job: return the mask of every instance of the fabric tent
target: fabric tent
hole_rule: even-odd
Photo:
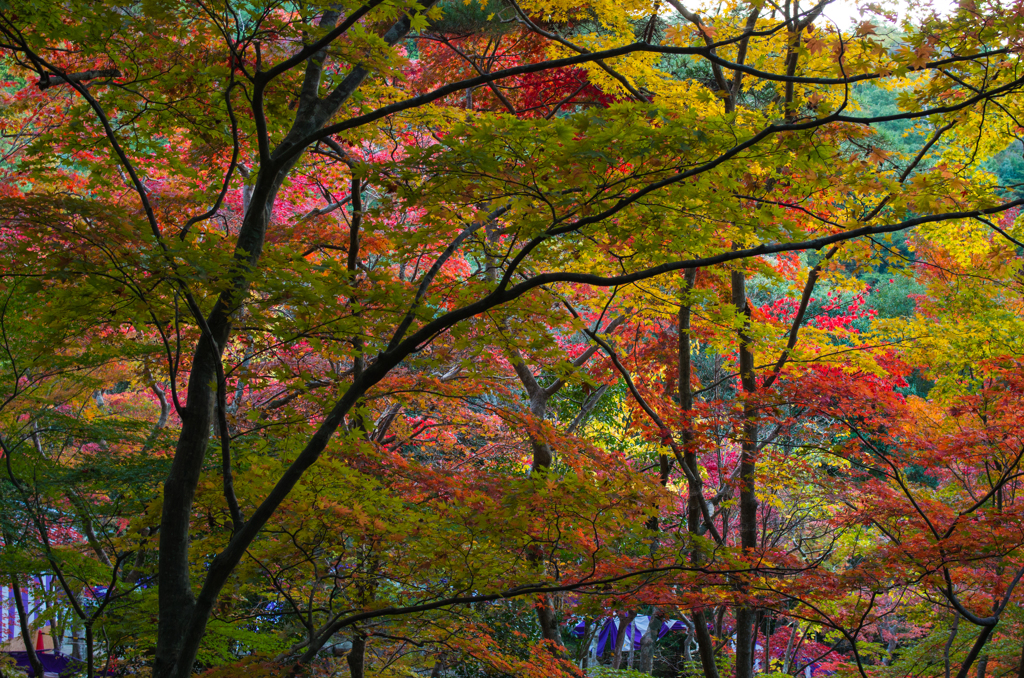
[[[85,666],[82,661],[63,654],[49,651],[45,652],[38,652],[37,655],[42,665],[44,672],[44,677],[55,676],[66,676],[81,670]],[[12,651],[4,653],[14,658],[19,668],[26,671],[29,676],[33,676],[27,651]]]
[[[600,631],[593,637],[589,650],[589,656],[594,657],[600,656],[607,651],[613,651],[620,619],[610,616],[601,622]],[[642,639],[650,624],[650,616],[637,616],[627,629],[627,633],[624,639],[622,651],[627,652],[635,647],[639,649]],[[682,620],[664,620],[658,636],[660,640],[670,631],[687,631],[688,627]],[[823,675],[830,675],[830,672],[822,672],[818,662],[814,662],[805,667],[803,672],[804,678]],[[580,620],[569,632],[574,636],[581,639],[585,635],[586,621]],[[760,660],[763,655],[763,647],[759,644],[755,644],[755,668],[760,669]]]
[[[591,656],[599,656],[605,652],[614,648],[620,620],[616,616],[605,619],[600,630],[592,640],[589,652]],[[650,624],[650,616],[636,616],[627,629],[622,651],[630,651],[635,643],[638,648]],[[663,637],[670,631],[687,631],[687,625],[682,620],[664,620],[658,635],[659,639]],[[573,635],[581,638],[584,634],[586,625],[584,621],[580,621],[572,630]]]
[[[37,618],[45,609],[39,594],[39,590],[48,591],[54,587],[54,576],[43,576],[41,577],[31,577],[29,582],[21,586],[21,603],[26,612],[29,624],[34,626]],[[8,586],[0,586],[0,644],[21,636],[21,632],[13,590]]]

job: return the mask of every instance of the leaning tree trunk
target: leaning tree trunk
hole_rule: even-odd
[[[43,669],[42,664],[36,653],[34,646],[24,601],[22,598],[22,591],[18,579],[16,575],[11,575],[11,582],[12,595],[14,599],[20,628],[31,668],[34,676],[40,677],[43,676]]]
[[[622,651],[628,630],[636,616],[635,611],[626,615],[619,615],[619,625],[616,636],[611,666],[614,669],[620,669],[622,661]]]
[[[238,520],[230,543],[212,561],[198,596],[194,595],[190,572],[190,531],[193,503],[209,442],[219,387],[225,397],[221,357],[232,332],[232,319],[248,291],[252,270],[258,269],[277,193],[317,132],[327,124],[370,75],[370,70],[357,64],[327,96],[319,96],[327,51],[326,47],[306,57],[304,78],[292,127],[273,151],[261,152],[260,165],[235,246],[235,271],[205,318],[189,294],[185,299],[202,331],[194,352],[178,443],[164,487],[159,553],[158,626],[153,678],[188,678],[192,673],[196,656],[220,592],[254,538],[310,465],[315,462],[346,415],[373,379],[355,379],[296,461],[248,521]],[[405,14],[382,36],[385,43],[392,46],[408,35],[413,20]],[[324,13],[319,26],[328,30],[336,25],[340,15],[331,9]],[[253,104],[261,107],[263,94],[269,80],[257,78]],[[426,0],[423,10],[428,9],[438,0]],[[225,476],[225,495],[229,494],[229,478]],[[388,367],[381,362],[378,373]]]

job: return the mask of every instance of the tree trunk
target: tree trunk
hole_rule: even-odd
[[[539,384],[529,367],[517,351],[513,351],[511,362],[516,373],[526,390],[529,397],[531,415],[539,422],[544,422],[547,414],[547,404],[551,397],[564,385],[565,381],[559,380],[545,388]],[[543,638],[552,641],[559,648],[564,647],[550,597],[546,595],[540,595],[537,607],[537,612]],[[554,453],[549,443],[542,434],[527,431],[533,454],[530,474],[547,472],[554,462]],[[573,361],[576,367],[581,367],[596,351],[596,345]],[[614,329],[625,319],[621,316],[613,320],[605,329],[605,333]],[[543,565],[544,557],[543,552],[530,555],[531,562]],[[490,275],[496,276],[496,269],[490,269]]]
[[[785,651],[783,656],[782,673],[789,673],[792,653],[794,645],[794,641],[799,631],[799,622],[794,626],[790,628],[790,633]]]
[[[85,625],[86,662],[86,672],[87,678],[94,678],[95,674],[95,642],[92,624],[92,620],[89,620]]]
[[[692,643],[691,635],[692,630],[688,630],[684,639],[682,656],[683,666],[682,670],[678,673],[682,676],[689,676],[694,674],[693,669],[693,659],[691,647]]]
[[[537,609],[539,622],[541,627],[542,637],[547,640],[552,641],[559,648],[563,647],[562,641],[556,615],[551,603],[549,596],[545,594],[541,594]]]
[[[356,632],[353,636],[352,641],[352,648],[347,657],[347,661],[350,671],[351,678],[364,678],[366,636],[360,632]]]
[[[584,621],[584,630],[581,639],[580,647],[577,653],[576,662],[584,671],[588,666],[589,654],[589,648],[593,638],[593,622],[588,616]]]
[[[994,629],[994,625],[983,626],[979,635],[961,666],[961,668],[957,675],[957,678],[966,678],[969,672],[971,667],[981,651],[987,643]]]
[[[692,310],[688,298],[694,287],[696,281],[697,269],[687,269],[684,275],[683,300],[679,309],[679,347],[678,352],[679,370],[679,395],[680,407],[685,413],[693,409],[692,378],[692,365],[690,335]],[[696,540],[700,534],[701,508],[701,486],[700,473],[694,441],[694,433],[688,422],[682,429],[682,439],[684,447],[684,462],[692,472],[688,476],[687,528],[692,539]],[[707,619],[702,609],[691,610],[691,618],[693,622],[693,633],[698,645],[698,650],[705,678],[719,678],[714,656],[714,643],[708,630]],[[692,548],[689,556],[693,563],[699,564],[703,557],[698,548]]]
[[[660,632],[663,622],[656,608],[651,614],[648,628],[641,642],[641,650],[638,670],[642,673],[651,674],[653,667],[653,661],[656,644],[659,638]]]
[[[684,275],[683,300],[679,309],[679,330],[678,363],[679,380],[678,389],[680,408],[685,413],[693,410],[692,379],[692,364],[690,335],[692,310],[687,298],[695,285],[697,269],[687,269]],[[687,527],[691,535],[698,535],[700,526],[701,510],[699,505],[701,488],[700,474],[694,442],[693,428],[689,425],[688,415],[684,414],[684,426],[682,432],[682,439],[684,450],[683,458],[691,473],[688,478]]]
[[[744,393],[743,416],[743,438],[741,444],[740,477],[740,516],[739,527],[741,546],[745,551],[757,548],[757,503],[755,487],[757,425],[755,409],[751,399],[756,390],[753,353],[750,346],[749,329],[749,307],[746,296],[745,275],[742,271],[733,271],[731,275],[732,291],[732,300],[737,312],[744,318],[738,334],[739,344],[739,372]],[[736,678],[750,678],[753,674],[754,646],[755,637],[754,630],[756,611],[748,605],[740,605],[736,611]]]
[[[694,625],[694,634],[698,644],[698,651],[705,678],[720,678],[715,661],[715,652],[714,643],[710,633],[707,628],[707,620],[703,610],[697,610],[692,612],[692,618]]]
[[[205,322],[206,328],[197,342],[187,388],[187,405],[182,414],[182,426],[170,471],[164,485],[164,499],[159,540],[159,622],[154,670],[155,678],[190,675],[198,645],[204,631],[209,612],[202,609],[194,620],[196,601],[192,591],[189,562],[190,524],[195,493],[213,425],[221,356],[232,331],[232,316],[237,305],[248,289],[247,277],[239,276],[237,282],[219,296]],[[238,264],[256,267],[262,250],[267,225],[277,192],[294,162],[270,176],[262,170],[254,188],[253,205],[244,219],[238,239]]]
[[[315,461],[369,383],[380,379],[389,367],[386,360],[375,363],[374,380],[355,379],[295,461],[247,523],[239,527],[226,548],[213,559],[198,598],[193,594],[189,559],[190,525],[194,498],[209,441],[221,365],[220,359],[232,330],[232,318],[249,288],[250,270],[257,270],[278,191],[306,149],[310,136],[321,129],[371,74],[366,68],[356,65],[326,97],[319,97],[326,48],[307,59],[300,100],[292,127],[275,149],[262,159],[236,242],[235,255],[237,270],[205,319],[195,318],[202,331],[194,352],[180,434],[171,468],[164,484],[164,499],[159,540],[158,628],[153,678],[188,678],[218,595],[253,539],[310,465]],[[382,36],[385,44],[395,45],[408,34],[413,20],[405,14]],[[319,25],[324,28],[332,28],[338,20],[338,12],[326,11]],[[429,9],[438,0],[427,0],[422,9]],[[262,82],[257,84],[262,103]],[[202,310],[189,308],[196,315]]]
[[[14,599],[20,628],[30,664],[33,674],[37,678],[43,677],[43,667],[36,653],[25,607],[25,602],[22,598],[22,591],[17,576],[11,575],[11,582],[12,595]]]
[[[634,612],[624,616],[620,614],[619,618],[619,626],[617,630],[616,639],[613,654],[611,667],[618,670],[621,666],[622,655],[621,655],[629,626],[636,617],[636,613]]]

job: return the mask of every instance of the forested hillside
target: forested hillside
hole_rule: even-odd
[[[434,678],[637,676],[720,678],[1024,678],[1024,224],[1018,215],[1024,200],[1024,3],[966,0],[940,14],[921,6],[870,6],[852,23],[827,1],[463,0],[8,0],[0,3],[0,609],[0,673],[15,675],[15,659],[36,676],[58,659],[82,676],[430,676]]]

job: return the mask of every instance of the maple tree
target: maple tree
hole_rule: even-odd
[[[199,0],[41,4],[25,0],[0,6],[4,109],[0,241],[0,428],[5,578],[52,574],[50,629],[82,629],[87,675],[109,668],[170,678],[207,670],[213,675],[405,675],[412,669],[459,675],[572,676],[591,669],[590,640],[609,615],[621,621],[610,645],[612,670],[652,672],[661,626],[685,618],[681,671],[712,677],[821,671],[863,676],[1020,672],[1024,524],[1020,510],[1020,248],[1016,191],[989,170],[1020,132],[1020,8],[967,2],[947,15],[904,20],[895,35],[866,19],[845,30],[828,20],[828,5],[534,2],[205,3]],[[627,638],[627,627],[642,611],[650,623],[641,639]]]

